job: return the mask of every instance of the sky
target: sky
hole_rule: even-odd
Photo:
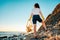
[[[41,10],[45,18],[51,13],[52,13],[52,12],[56,6],[56,5],[60,3],[60,0],[0,0],[0,31],[14,31],[25,32],[26,30],[25,31],[26,27],[27,21],[28,20],[32,10],[34,8],[34,4],[37,3],[39,3],[40,7]]]

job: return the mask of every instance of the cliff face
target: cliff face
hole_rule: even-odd
[[[57,22],[58,24],[58,22],[60,19],[60,3],[59,3],[51,14],[47,16],[49,17],[47,17],[45,22],[46,24],[47,25],[55,25]]]
[[[53,26],[51,27],[57,26],[58,28],[57,24],[58,25],[60,26],[60,24],[57,23],[60,23],[60,2],[55,8],[53,12],[49,15],[48,16],[45,21],[45,22],[47,26],[48,27],[49,26]],[[40,28],[39,29],[40,31]]]

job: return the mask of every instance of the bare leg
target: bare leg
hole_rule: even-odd
[[[36,34],[36,24],[34,24],[34,36],[38,36]]]
[[[42,21],[42,24],[46,31],[46,29],[47,29],[44,21]]]

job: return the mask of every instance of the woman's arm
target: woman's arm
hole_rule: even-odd
[[[33,13],[31,13],[29,20],[31,20],[32,19]]]
[[[40,10],[39,15],[41,15],[43,21],[45,19],[41,11]]]

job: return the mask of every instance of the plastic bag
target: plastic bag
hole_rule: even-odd
[[[31,32],[33,27],[32,22],[30,21],[28,21],[26,26],[26,30],[27,32]]]

